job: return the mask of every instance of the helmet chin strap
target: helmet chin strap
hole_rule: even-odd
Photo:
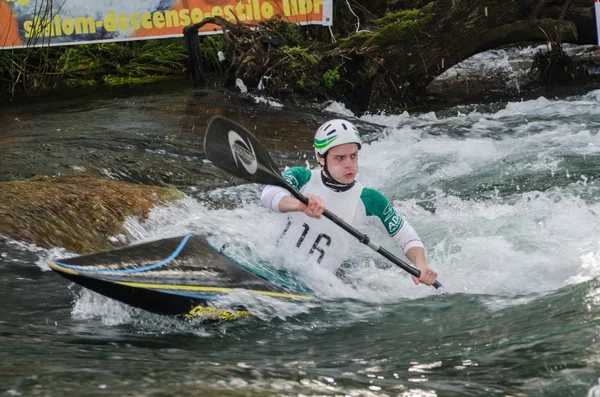
[[[356,180],[348,184],[343,183],[338,181],[332,177],[328,169],[327,164],[327,152],[323,157],[324,161],[323,170],[321,173],[322,183],[330,189],[337,192],[344,192],[352,188],[356,184]]]
[[[327,153],[325,153],[324,157],[323,155],[324,163],[323,170],[326,176],[332,180],[336,182],[337,182],[331,175],[329,172],[327,165]]]

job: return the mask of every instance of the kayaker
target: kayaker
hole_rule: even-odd
[[[267,185],[262,191],[261,202],[268,208],[277,213],[288,213],[288,218],[283,228],[279,243],[305,254],[309,259],[335,272],[346,258],[352,236],[328,219],[321,215],[326,208],[357,229],[364,229],[368,224],[373,224],[385,231],[402,249],[407,257],[421,273],[420,278],[412,277],[415,284],[423,283],[431,286],[436,280],[438,274],[427,265],[423,243],[416,232],[406,220],[400,217],[386,197],[377,190],[365,187],[355,179],[358,172],[358,154],[362,144],[359,133],[355,126],[347,120],[338,119],[327,122],[320,126],[315,134],[314,143],[316,157],[321,167],[311,170],[301,167],[293,167],[283,173],[284,179],[309,199],[308,205],[303,204],[282,187]]]

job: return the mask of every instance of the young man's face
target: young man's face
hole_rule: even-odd
[[[355,143],[348,143],[332,148],[326,153],[327,157],[327,169],[332,177],[339,182],[346,184],[352,183],[354,180],[358,171],[358,145]],[[319,161],[322,167],[325,162],[323,157],[319,155]]]

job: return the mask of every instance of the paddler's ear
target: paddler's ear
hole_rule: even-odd
[[[322,168],[323,167],[325,166],[325,158],[324,156],[320,154],[316,154],[317,161],[318,161]]]

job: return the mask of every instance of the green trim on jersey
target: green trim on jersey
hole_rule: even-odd
[[[365,207],[367,217],[372,216],[377,216],[381,221],[390,236],[394,236],[400,229],[403,223],[403,219],[397,214],[394,208],[384,195],[376,190],[368,188],[363,188],[361,195],[361,199]]]
[[[303,167],[292,167],[283,172],[282,176],[285,180],[297,190],[300,190],[303,186],[307,184],[311,177],[311,170],[307,169]]]

